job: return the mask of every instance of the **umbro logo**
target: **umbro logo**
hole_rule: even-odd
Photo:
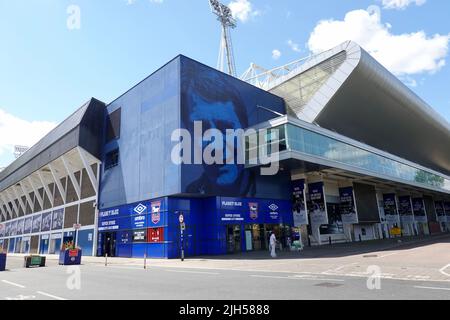
[[[137,214],[141,214],[148,208],[145,205],[141,204],[140,204],[134,208],[134,212],[136,212]]]

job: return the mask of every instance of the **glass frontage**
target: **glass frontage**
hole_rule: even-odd
[[[441,189],[444,191],[450,191],[450,180],[443,177],[395,160],[386,157],[324,135],[298,126],[290,123],[269,129],[271,131],[278,130],[278,134],[280,143],[280,151],[291,151],[298,152],[355,167],[373,173],[424,185],[424,187],[431,187]],[[246,153],[246,157],[250,154],[257,154],[249,148]],[[268,150],[270,150],[270,146],[275,141],[265,142],[269,146]]]

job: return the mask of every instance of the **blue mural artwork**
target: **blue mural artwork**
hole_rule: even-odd
[[[245,129],[257,123],[276,117],[277,116],[257,107],[259,105],[270,107],[278,112],[285,113],[285,108],[283,100],[267,92],[258,89],[237,79],[189,59],[181,59],[181,119],[183,128],[188,130],[193,138],[195,130],[194,122],[201,123],[202,136],[208,129],[216,129],[222,133],[222,141],[211,140],[206,142],[201,137],[192,143],[192,155],[195,151],[195,146],[203,151],[207,148],[222,149],[223,164],[207,165],[204,161],[200,164],[183,164],[182,190],[190,194],[198,194],[232,196],[256,196],[256,174],[250,170],[246,170],[242,162],[237,161],[238,157],[237,151],[243,142],[236,138],[232,139],[226,139],[226,130]],[[235,161],[228,161],[231,157]]]

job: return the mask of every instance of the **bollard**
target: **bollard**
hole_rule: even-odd
[[[109,254],[105,253],[105,267],[107,267],[107,259],[108,255]]]
[[[329,245],[332,245],[332,240],[330,235],[329,240]]]
[[[360,233],[359,236],[359,242],[362,242],[362,237]]]
[[[147,267],[147,253],[145,253],[144,256],[144,269],[148,268]]]

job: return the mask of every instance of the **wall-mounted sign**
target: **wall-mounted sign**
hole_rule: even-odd
[[[141,229],[143,230],[134,230],[133,233],[133,242],[136,243],[143,243],[147,242],[147,230],[145,229]]]
[[[402,196],[400,197],[399,198],[399,202],[398,209],[402,225],[403,224],[409,224],[414,223],[414,219],[413,210],[411,202],[411,197],[409,196]]]
[[[383,205],[386,221],[388,223],[393,225],[398,224],[400,222],[398,213],[397,209],[396,198],[395,194],[391,193],[392,194],[383,194]]]
[[[36,233],[40,232],[41,228],[42,219],[42,215],[38,215],[33,217],[32,229],[32,233]]]
[[[444,209],[444,205],[442,201],[435,201],[435,208],[437,220],[439,222],[446,222],[446,215]]]
[[[353,187],[345,187],[339,189],[340,198],[339,209],[343,224],[358,224],[358,217],[356,207]]]
[[[308,221],[306,203],[305,180],[303,179],[292,181],[292,196],[293,216],[294,226],[299,227],[302,225],[308,225]]]
[[[151,219],[153,224],[157,224],[160,222],[161,218],[161,201],[156,201],[151,203]]]
[[[41,230],[42,232],[46,231],[50,231],[52,226],[52,212],[42,213],[42,219]]]
[[[427,223],[428,219],[427,218],[426,212],[425,205],[423,198],[413,198],[412,201],[413,210],[414,214],[414,220],[417,222],[423,223]]]
[[[164,228],[149,228],[148,231],[148,241],[154,243],[163,242],[164,240]]]
[[[318,226],[325,224],[328,224],[328,218],[325,199],[324,194],[324,186],[323,182],[314,183],[308,184],[308,195],[309,193],[308,202],[308,210],[311,220],[311,224]]]
[[[62,229],[63,225],[64,213],[64,209],[61,209],[53,211],[52,224],[52,230],[58,230]]]

